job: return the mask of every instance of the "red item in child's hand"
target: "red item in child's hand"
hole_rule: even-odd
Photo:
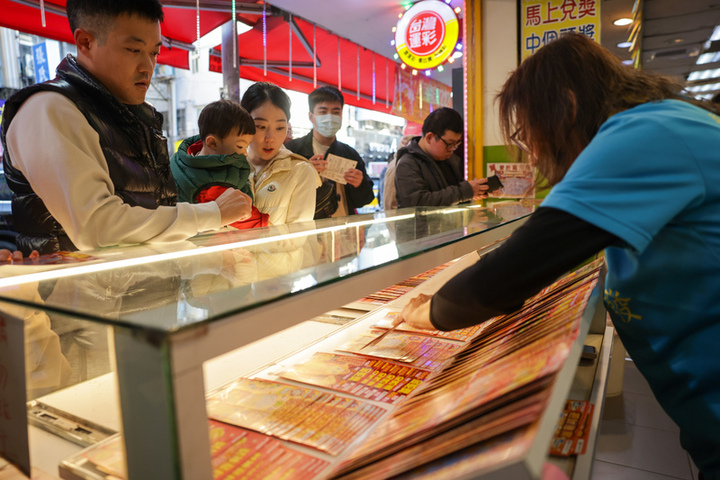
[[[247,220],[235,222],[229,225],[238,229],[246,229],[269,226],[269,215],[261,212],[254,206],[252,206],[251,215]],[[228,187],[218,186],[212,186],[201,191],[196,198],[197,203],[205,203],[216,200]]]

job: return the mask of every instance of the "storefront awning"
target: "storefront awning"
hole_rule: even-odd
[[[251,26],[250,30],[239,35],[238,50],[241,78],[256,81],[269,81],[287,89],[308,93],[318,86],[326,84],[341,87],[347,104],[406,117],[404,110],[394,111],[395,91],[399,76],[397,63],[325,29],[269,5],[265,6],[265,16],[260,2],[238,2],[237,20]],[[65,13],[66,0],[44,0],[45,22],[43,27],[39,0],[0,0],[0,26],[59,41],[73,43],[73,39]],[[189,51],[194,48],[192,44],[197,38],[197,13],[195,0],[163,0],[165,19],[161,28],[164,45],[158,58],[158,63],[185,69],[189,68]],[[201,37],[231,20],[230,1],[202,0],[200,4],[199,24]],[[430,79],[422,79],[427,93],[428,85],[449,95],[449,87]],[[219,45],[211,57],[211,70],[222,71]]]

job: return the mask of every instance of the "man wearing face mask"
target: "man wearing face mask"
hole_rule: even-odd
[[[356,209],[368,204],[374,199],[373,184],[366,172],[364,163],[358,152],[348,145],[337,140],[336,135],[342,124],[342,112],[344,105],[344,97],[338,89],[330,86],[324,86],[313,91],[308,98],[310,112],[309,117],[314,127],[306,137],[292,140],[285,145],[289,150],[309,159],[318,172],[322,174],[327,165],[326,155],[332,154],[358,162],[355,168],[347,170],[344,175],[347,184],[341,185],[329,179],[323,179],[323,183],[317,190],[315,219],[344,216],[356,213]]]

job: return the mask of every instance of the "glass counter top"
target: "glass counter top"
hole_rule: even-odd
[[[42,257],[38,263],[28,259],[24,264],[0,265],[0,299],[101,322],[171,332],[198,323],[222,318],[296,293],[332,283],[485,232],[527,216],[535,209],[534,204],[504,203],[485,206],[481,204],[436,208],[414,208],[247,230],[225,229],[172,244],[104,248],[68,256],[60,260]]]

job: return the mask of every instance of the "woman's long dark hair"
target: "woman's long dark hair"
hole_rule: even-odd
[[[498,96],[500,126],[506,145],[510,145],[512,135],[527,144],[536,160],[538,169],[549,185],[555,185],[561,180],[576,158],[595,136],[601,126],[611,115],[647,102],[665,99],[677,99],[695,104],[714,112],[710,105],[682,95],[682,84],[671,78],[625,66],[617,57],[584,35],[571,33],[565,35],[543,47],[521,64],[509,77]]]

